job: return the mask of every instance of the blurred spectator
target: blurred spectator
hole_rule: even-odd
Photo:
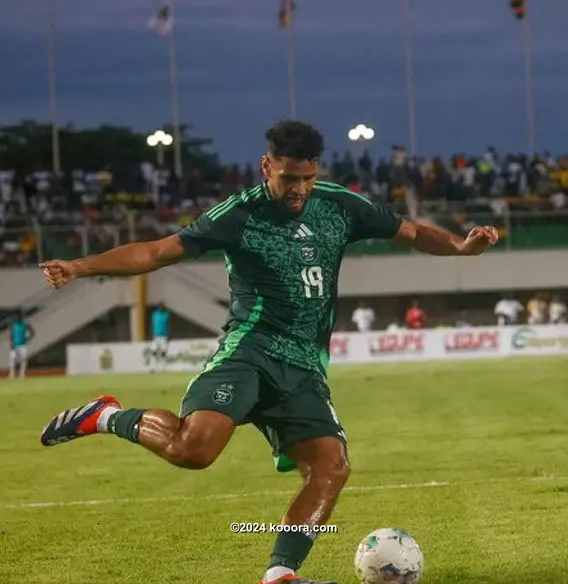
[[[527,320],[528,324],[535,325],[545,324],[548,320],[548,306],[544,294],[540,293],[535,295],[535,297],[530,300],[527,305],[527,312],[528,316]]]
[[[408,329],[420,329],[425,328],[427,319],[425,312],[421,309],[417,301],[413,301],[411,307],[407,311],[405,317],[405,322]]]
[[[33,328],[26,319],[24,311],[19,309],[10,323],[10,344],[9,367],[9,377],[13,379],[16,375],[16,369],[19,368],[19,377],[26,377],[28,359],[28,343],[35,337],[35,332]]]
[[[495,307],[494,312],[497,317],[498,326],[513,325],[517,324],[519,314],[524,311],[524,306],[510,295],[506,295],[505,297],[498,301]]]
[[[549,320],[550,324],[561,324],[566,322],[567,312],[567,306],[558,295],[555,295],[549,305]]]
[[[361,302],[356,310],[352,313],[352,322],[356,325],[358,332],[368,332],[372,330],[373,325],[375,321],[375,313],[373,309],[363,302]]]

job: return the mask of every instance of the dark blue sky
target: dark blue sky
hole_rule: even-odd
[[[516,151],[526,150],[524,99],[524,66],[520,26],[508,8],[508,0],[413,0],[418,148],[426,154],[451,151],[482,152],[489,145]],[[266,126],[288,114],[288,86],[285,35],[276,27],[277,0],[177,0],[176,5],[182,119],[193,122],[198,135],[212,137],[225,162],[255,160],[264,149],[263,132]],[[298,117],[314,123],[325,134],[328,152],[348,148],[347,129],[361,121],[373,126],[377,133],[371,149],[376,153],[387,153],[392,143],[408,143],[401,2],[397,0],[296,0],[297,91]],[[166,41],[147,28],[147,22],[157,6],[154,0],[58,0],[58,88],[60,121],[85,126],[103,122],[126,124],[147,131],[171,119]],[[0,23],[0,62],[3,82],[0,97],[0,123],[11,123],[23,118],[49,119],[46,46],[47,0],[28,0],[9,4]],[[568,2],[564,0],[528,0],[533,32],[535,94],[538,149],[565,153],[568,94]]]

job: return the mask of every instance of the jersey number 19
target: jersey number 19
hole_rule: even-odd
[[[305,289],[305,298],[322,297],[324,292],[323,283],[323,274],[320,266],[304,267],[301,274]]]

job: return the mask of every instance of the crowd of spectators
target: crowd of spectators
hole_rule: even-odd
[[[466,328],[478,326],[511,326],[524,324],[533,325],[559,325],[568,323],[568,309],[562,295],[555,292],[540,292],[529,294],[525,292],[515,295],[511,293],[503,294],[492,308],[486,301],[479,302],[473,299],[461,300],[470,304],[469,308],[454,309],[450,304],[437,305],[430,310],[416,299],[411,301],[405,306],[397,306],[403,309],[398,318],[393,318],[392,305],[385,309],[384,298],[375,298],[360,302],[351,314],[351,319],[339,319],[336,330],[366,332],[382,330],[397,331],[404,329],[412,330],[430,328]]]
[[[140,239],[162,236],[190,222],[229,194],[254,185],[261,177],[252,165],[220,167],[212,174],[197,168],[188,169],[184,178],[180,182],[167,170],[145,162],[129,180],[124,180],[124,172],[116,173],[108,169],[97,171],[75,171],[56,178],[46,170],[23,176],[11,170],[0,170],[0,265],[23,265],[56,253],[62,246],[76,254],[103,250],[134,237]],[[347,152],[342,156],[334,152],[328,165],[323,165],[322,177],[339,183],[412,217],[452,217],[457,229],[468,230],[476,221],[476,217],[496,221],[513,213],[532,214],[545,212],[568,222],[568,157],[554,157],[547,153],[530,158],[524,155],[501,155],[492,147],[484,155],[473,158],[459,153],[449,159],[409,157],[402,147],[394,147],[390,156],[375,163],[366,151],[358,158]],[[126,210],[138,210],[134,226],[128,223]]]

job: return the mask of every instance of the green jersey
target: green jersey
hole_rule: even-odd
[[[325,377],[329,360],[329,343],[333,329],[340,265],[347,244],[363,239],[375,238],[390,239],[397,233],[402,220],[383,206],[375,204],[335,183],[316,182],[301,214],[297,218],[284,215],[272,198],[265,183],[231,197],[216,206],[178,233],[187,252],[196,257],[210,250],[224,250],[230,289],[229,317],[224,329],[229,333],[224,342],[235,346],[250,332],[266,354],[301,368],[321,372]]]

